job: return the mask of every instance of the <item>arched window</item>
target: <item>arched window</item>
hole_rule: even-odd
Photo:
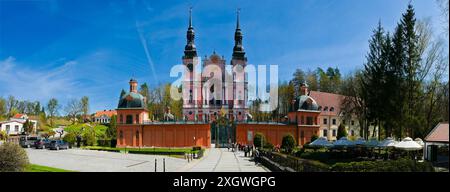
[[[136,114],[136,124],[137,124],[141,123],[139,121],[139,114]]]
[[[119,133],[119,138],[122,139],[123,139],[123,131],[121,129]]]
[[[332,107],[331,106],[330,111],[334,111],[334,107]]]
[[[123,116],[124,115],[120,114],[120,118],[119,119],[120,123],[123,123]]]
[[[140,139],[139,135],[139,131],[136,131],[136,144],[139,145],[139,137]]]
[[[133,124],[133,119],[132,115],[127,115],[126,118],[126,124]]]
[[[326,111],[328,110],[328,107],[326,105],[323,110]]]

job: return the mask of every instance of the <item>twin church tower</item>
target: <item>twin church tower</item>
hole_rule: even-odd
[[[229,119],[237,121],[243,121],[247,120],[248,112],[247,102],[248,98],[248,83],[245,75],[228,74],[227,69],[226,62],[223,56],[219,56],[215,51],[209,57],[199,58],[195,44],[195,35],[194,28],[192,24],[192,8],[189,15],[189,24],[187,32],[187,42],[182,59],[183,64],[187,67],[188,71],[183,82],[183,118],[188,121],[195,121],[210,122],[214,121],[220,116],[224,116]],[[243,36],[240,26],[239,17],[239,9],[237,15],[236,27],[234,36],[235,44],[233,50],[232,58],[230,63],[232,68],[238,65],[245,68],[247,64],[247,60],[244,49],[242,44]],[[202,69],[210,65],[214,68],[219,69],[222,74],[222,82],[216,85],[220,85],[220,87],[214,87],[215,85],[210,85],[206,83],[214,74],[209,77],[202,77],[199,79],[194,77],[194,69],[200,58],[202,61]],[[232,81],[225,81],[227,75],[229,75]],[[218,97],[218,94],[222,95]]]

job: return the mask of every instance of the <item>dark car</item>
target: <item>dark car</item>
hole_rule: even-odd
[[[69,148],[69,144],[68,143],[61,140],[54,140],[52,141],[51,141],[49,145],[49,149],[59,150],[60,149],[67,149]]]
[[[34,144],[34,147],[37,149],[44,149],[49,148],[49,146],[51,142],[51,140],[45,139],[39,139],[41,140],[37,140]]]

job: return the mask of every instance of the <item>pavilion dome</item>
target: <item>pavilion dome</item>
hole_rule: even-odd
[[[144,96],[141,95],[141,94],[133,92],[130,92],[126,94],[120,99],[118,106],[119,109],[134,108],[146,108]]]
[[[296,105],[295,105],[297,109],[295,110],[312,110],[317,111],[319,107],[319,106],[315,100],[311,97],[307,95],[302,95],[298,97],[296,101]]]

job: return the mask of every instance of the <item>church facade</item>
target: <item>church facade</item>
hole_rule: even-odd
[[[242,44],[243,36],[240,26],[239,19],[239,11],[237,14],[237,22],[234,37],[235,43],[231,61],[228,66],[224,57],[219,55],[214,51],[212,55],[203,57],[203,58],[198,57],[195,41],[195,36],[191,13],[189,19],[189,26],[187,32],[187,42],[182,59],[183,64],[187,69],[185,77],[182,83],[183,93],[183,119],[187,121],[198,121],[208,123],[215,121],[220,116],[224,116],[233,121],[241,122],[247,120],[248,110],[247,102],[248,98],[247,90],[248,82],[242,69],[238,73],[237,70],[245,68],[247,64],[247,60],[244,49]],[[195,69],[200,67],[201,64],[201,75],[196,73]]]

